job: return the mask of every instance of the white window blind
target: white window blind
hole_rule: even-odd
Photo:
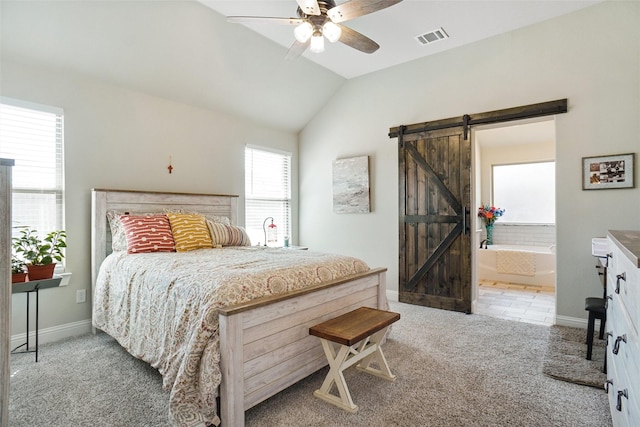
[[[251,240],[252,244],[265,244],[263,225],[266,218],[272,217],[277,228],[278,238],[277,244],[281,246],[283,242],[283,237],[291,235],[290,221],[291,211],[291,154],[246,145],[245,152],[245,226]]]
[[[39,235],[43,236],[50,231],[64,229],[63,206],[63,113],[62,109],[1,97],[0,102],[0,157],[14,159],[12,212],[13,236],[17,235],[20,226],[36,229]]]

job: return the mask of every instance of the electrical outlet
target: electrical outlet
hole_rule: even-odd
[[[76,303],[82,303],[86,302],[86,289],[76,290]]]

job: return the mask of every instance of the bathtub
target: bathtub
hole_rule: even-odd
[[[477,276],[479,280],[497,281],[530,285],[542,286],[555,288],[556,263],[555,246],[536,246],[514,245],[489,245],[487,249],[477,249]],[[508,274],[496,272],[496,252],[500,250],[521,251],[531,252],[534,254],[535,270],[535,276],[515,274]]]

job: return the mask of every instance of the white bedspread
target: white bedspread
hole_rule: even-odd
[[[115,338],[131,354],[151,364],[162,374],[164,388],[170,390],[170,411],[173,425],[182,426],[200,426],[219,423],[216,405],[217,388],[221,381],[217,308],[245,302],[264,296],[282,293],[369,270],[368,266],[359,259],[316,252],[258,247],[237,247],[220,249],[205,249],[181,253],[158,253],[129,255],[124,252],[113,253],[103,263],[96,283],[93,307],[93,325]]]

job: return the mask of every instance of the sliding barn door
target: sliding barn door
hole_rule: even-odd
[[[471,313],[471,279],[470,218],[469,211],[471,198],[470,187],[471,142],[464,139],[462,127],[451,128],[403,135],[399,139],[399,192],[400,196],[399,277],[399,298],[400,302]]]

